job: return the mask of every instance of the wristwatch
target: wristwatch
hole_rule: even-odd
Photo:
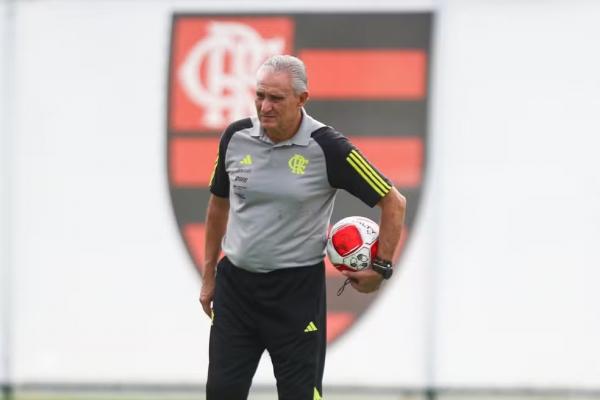
[[[378,257],[374,258],[371,264],[372,269],[382,275],[383,279],[386,280],[390,278],[392,276],[393,272],[392,264],[390,261],[384,260]]]

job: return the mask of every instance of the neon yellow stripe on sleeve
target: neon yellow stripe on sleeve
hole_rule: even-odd
[[[381,197],[385,196],[385,193],[375,184],[373,182],[363,171],[355,162],[349,155],[346,159],[349,163],[363,178]]]
[[[385,191],[389,191],[391,187],[381,176],[377,171],[375,171],[367,161],[362,157],[358,151],[352,149],[351,154],[355,156],[357,161],[367,170],[365,171],[370,171],[376,182],[380,183],[380,187],[382,187]]]
[[[353,167],[356,166],[355,169],[360,169],[364,175],[369,177],[369,181],[371,186],[375,186],[379,188],[381,193],[382,197],[389,192],[390,186],[386,184],[381,182],[379,176],[376,174],[374,174],[366,168],[359,158],[357,158],[356,154],[351,153],[347,159],[349,163],[351,159],[354,163]]]

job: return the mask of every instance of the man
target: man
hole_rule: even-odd
[[[210,186],[211,194],[207,209],[205,262],[200,300],[205,313],[213,318],[210,336],[207,400],[245,400],[261,355],[267,349],[272,360],[280,400],[308,400],[321,399],[326,337],[325,277],[323,258],[336,189],[345,189],[372,207],[377,205],[381,208],[380,237],[377,258],[370,269],[345,273],[356,290],[365,293],[375,291],[391,273],[391,258],[399,240],[405,212],[405,198],[358,151],[343,135],[307,115],[303,108],[309,97],[305,68],[301,60],[291,56],[273,56],[260,67],[257,74],[256,104],[257,116],[232,123],[222,136],[215,168]],[[218,262],[221,246],[225,257]]]

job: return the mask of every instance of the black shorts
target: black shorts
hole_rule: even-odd
[[[326,322],[325,275],[323,262],[313,266],[284,269],[266,273],[254,273],[235,267],[225,256],[217,266],[216,286],[213,304],[214,316],[210,334],[208,379],[206,388],[207,400],[243,400],[247,398],[252,379],[264,349],[269,352],[273,365],[279,400],[312,400],[321,398],[326,342]]]

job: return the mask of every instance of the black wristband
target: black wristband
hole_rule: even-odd
[[[374,258],[371,264],[372,269],[382,275],[383,279],[387,280],[388,279],[392,276],[393,272],[392,264],[390,261],[384,260],[378,257]]]

